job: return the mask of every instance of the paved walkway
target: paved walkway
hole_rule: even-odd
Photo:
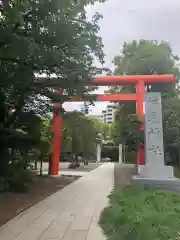
[[[47,198],[43,201],[25,211],[9,222],[0,229],[0,239],[3,240],[103,240],[105,239],[98,225],[98,221],[101,210],[107,205],[107,196],[113,188],[113,184],[114,168],[112,163],[106,163],[93,171],[88,173],[78,180],[61,190]]]

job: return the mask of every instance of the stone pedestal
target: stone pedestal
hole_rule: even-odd
[[[141,165],[138,170],[140,179],[141,178],[144,178],[160,180],[165,180],[174,179],[174,175],[173,168],[172,166],[159,166],[145,165]]]
[[[162,117],[161,94],[156,92],[157,93],[147,93],[145,96],[145,165],[139,166],[138,171],[139,175],[135,178],[139,178],[153,180],[165,180],[174,179],[173,167],[169,166],[165,166],[164,161],[164,153],[163,138]]]

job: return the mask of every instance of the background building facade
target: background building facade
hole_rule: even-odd
[[[102,111],[102,113],[99,117],[99,119],[103,121],[105,123],[112,124],[114,122],[115,114],[115,105],[111,104],[107,105],[106,109]]]

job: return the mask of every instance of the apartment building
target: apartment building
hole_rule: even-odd
[[[105,123],[112,124],[114,122],[115,112],[115,106],[114,104],[111,104],[107,105],[106,109],[101,112],[103,113],[99,116],[99,120],[100,119]]]

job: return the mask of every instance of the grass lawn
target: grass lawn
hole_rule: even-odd
[[[108,240],[176,240],[180,239],[180,195],[170,192],[163,190],[154,189],[149,189],[146,187],[128,186],[124,187],[120,186],[115,188],[109,197],[110,201],[109,207],[105,208],[101,215],[99,223],[103,230]]]

